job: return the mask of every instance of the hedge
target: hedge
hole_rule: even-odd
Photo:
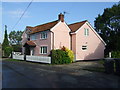
[[[51,54],[50,55],[52,60],[52,64],[68,64],[73,62],[74,56],[73,52],[70,50],[64,47],[61,49],[51,50]]]

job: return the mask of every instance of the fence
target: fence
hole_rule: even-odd
[[[45,63],[49,63],[50,65],[51,61],[51,57],[43,56],[32,56],[26,55],[26,61],[38,62]],[[13,55],[13,59],[24,60],[24,55]]]
[[[13,55],[13,59],[24,60],[24,55]]]

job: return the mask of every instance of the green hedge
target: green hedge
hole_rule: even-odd
[[[111,52],[112,58],[120,58],[120,51],[113,51]]]
[[[52,50],[50,55],[52,60],[52,64],[68,64],[73,62],[74,56],[73,52],[70,50],[66,48],[61,48],[63,49]]]
[[[4,57],[9,57],[12,52],[13,48],[12,50],[12,47],[5,47],[4,53]]]

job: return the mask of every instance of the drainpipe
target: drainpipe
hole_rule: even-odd
[[[69,33],[70,37],[70,48],[72,51],[72,36],[71,32]]]
[[[54,33],[55,32],[49,31],[52,32],[53,36],[52,43],[52,49],[54,49]]]

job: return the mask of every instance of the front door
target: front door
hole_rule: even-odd
[[[30,48],[31,47],[27,46],[25,48],[26,55],[30,55]]]

